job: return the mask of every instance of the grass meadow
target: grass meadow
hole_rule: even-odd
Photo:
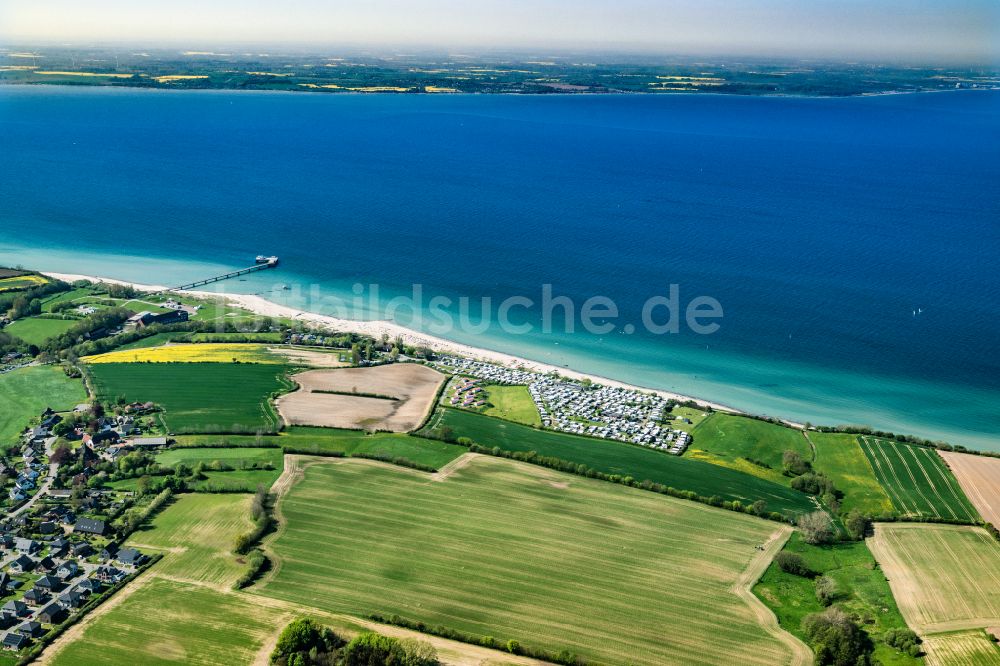
[[[171,432],[235,432],[274,431],[280,427],[280,420],[269,400],[271,394],[292,387],[286,376],[288,367],[280,365],[217,363],[107,363],[87,366],[95,390],[102,400],[111,401],[122,395],[129,401],[153,401],[164,408],[163,418]]]
[[[276,572],[255,588],[258,594],[332,612],[390,614],[504,641],[514,638],[526,646],[556,651],[566,649],[602,663],[772,664],[790,661],[789,647],[762,629],[751,609],[732,589],[755,555],[754,547],[775,534],[776,526],[763,520],[489,456],[478,456],[442,482],[434,481],[427,474],[365,461],[320,460],[306,467],[304,477],[278,502],[283,527],[267,547],[277,559]]]
[[[28,426],[30,419],[37,417],[48,407],[58,410],[67,410],[87,399],[83,384],[80,380],[67,377],[59,366],[33,366],[0,374],[0,449],[9,447],[17,443],[19,433]]]
[[[811,570],[834,579],[840,592],[837,604],[860,619],[866,630],[876,639],[888,629],[907,628],[887,581],[864,542],[847,542],[826,546],[815,546],[804,543],[799,533],[794,533],[783,550],[801,555]],[[752,591],[776,614],[782,627],[805,640],[800,626],[805,615],[825,610],[816,597],[814,580],[786,573],[772,563]],[[915,666],[921,662],[878,641],[876,655],[885,666]]]
[[[810,432],[809,437],[816,449],[816,459],[813,466],[833,481],[835,487],[845,493],[841,505],[841,513],[845,514],[853,509],[857,509],[868,515],[893,515],[895,511],[893,504],[875,475],[874,469],[862,449],[856,435],[843,433]]]
[[[541,426],[541,418],[537,408],[528,391],[527,386],[512,386],[490,385],[485,388],[487,395],[486,400],[491,405],[484,410],[485,414],[532,426]]]
[[[747,505],[761,498],[767,502],[768,510],[796,516],[816,509],[814,503],[804,494],[772,481],[751,476],[728,468],[616,441],[585,437],[533,428],[460,410],[445,408],[432,417],[428,428],[441,434],[446,427],[456,436],[466,436],[482,446],[495,447],[510,451],[534,451],[543,456],[551,456],[583,464],[604,473],[631,476],[640,481],[646,479],[682,490],[690,490],[707,497],[718,496],[726,500],[738,500]]]
[[[809,443],[798,430],[754,419],[722,413],[714,413],[706,418],[692,430],[692,443],[684,456],[725,467],[785,485],[789,484],[789,478],[782,475],[782,457],[785,450],[795,451],[808,461],[814,457]],[[764,463],[767,467],[751,462]]]
[[[29,344],[40,346],[44,344],[48,339],[66,332],[79,322],[73,319],[61,319],[41,317],[30,317],[16,320],[2,330],[7,333],[20,339]]]
[[[877,479],[886,491],[899,513],[913,517],[923,517],[974,522],[979,521],[979,515],[962,490],[959,484],[936,451],[930,448],[910,445],[868,436],[860,436],[860,446],[871,464]]]

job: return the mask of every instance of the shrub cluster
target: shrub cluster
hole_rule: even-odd
[[[241,555],[249,553],[272,526],[273,520],[270,514],[270,500],[266,488],[260,483],[253,498],[251,508],[251,518],[255,525],[250,531],[237,536],[234,547],[234,552]]]
[[[271,564],[261,549],[255,548],[247,555],[246,560],[247,568],[234,584],[234,589],[242,589],[249,586],[261,576]]]
[[[408,620],[397,615],[385,616],[373,614],[368,617],[375,622],[392,625],[469,644],[478,645],[494,649],[506,650],[512,654],[525,656],[535,659],[568,666],[585,666],[586,660],[567,650],[554,652],[526,647],[516,640],[511,639],[504,643],[491,636],[479,636],[463,632],[441,625],[428,625],[419,621]]]

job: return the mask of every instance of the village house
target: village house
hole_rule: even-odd
[[[66,611],[59,603],[53,602],[41,609],[37,616],[39,622],[47,624],[58,624],[66,617],[67,613]]]
[[[27,591],[22,598],[23,601],[30,606],[39,606],[49,601],[51,595],[45,590],[38,587],[34,587]]]
[[[42,626],[38,621],[27,621],[18,626],[15,631],[20,634],[31,638],[36,637],[44,633]]]
[[[5,635],[2,641],[2,647],[6,650],[21,650],[29,644],[29,639],[25,636],[12,630]]]
[[[106,533],[106,526],[104,521],[86,518],[79,518],[74,527],[74,533],[91,534],[102,536]]]
[[[10,614],[16,617],[22,617],[28,614],[29,610],[26,604],[19,600],[10,600],[3,605],[2,612]]]
[[[35,561],[25,555],[20,555],[10,563],[9,568],[12,573],[17,574],[21,574],[29,572],[34,568]]]

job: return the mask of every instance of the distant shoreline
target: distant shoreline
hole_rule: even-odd
[[[465,344],[417,331],[386,320],[357,320],[327,316],[278,304],[257,295],[241,294],[226,292],[206,292],[186,290],[176,293],[206,299],[221,298],[240,308],[268,317],[292,319],[310,325],[377,338],[387,334],[390,339],[400,337],[407,345],[424,346],[438,352],[458,355],[511,367],[520,367],[543,374],[555,372],[562,376],[577,380],[588,380],[603,385],[652,393],[668,399],[683,402],[691,401],[703,407],[735,414],[746,413],[730,406],[700,398],[663,390],[640,386],[598,375],[578,371],[497,351]],[[166,286],[139,283],[98,276],[41,271],[44,275],[68,282],[80,280],[130,286],[142,292],[166,291]],[[783,420],[787,425],[804,430],[804,424]]]
[[[152,91],[175,93],[207,93],[230,92],[234,93],[293,94],[307,93],[334,96],[362,97],[381,96],[465,97],[499,96],[504,97],[706,97],[764,98],[832,100],[843,99],[874,98],[890,96],[942,93],[981,92],[1000,92],[1000,86],[956,89],[891,90],[873,92],[856,92],[834,95],[773,92],[718,92],[696,89],[681,91],[666,90],[653,92],[649,91],[616,90],[600,91],[587,90],[577,91],[560,91],[478,92],[460,91],[447,93],[419,91],[396,92],[390,91],[369,92],[348,90],[280,89],[222,87],[184,88],[172,88],[149,85],[123,85],[112,83],[78,83],[34,81],[28,82],[0,81],[0,88],[29,88],[104,89]]]

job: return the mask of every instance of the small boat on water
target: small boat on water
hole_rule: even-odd
[[[266,264],[272,266],[278,265],[279,259],[277,256],[272,256],[258,255],[255,260],[255,264]]]

